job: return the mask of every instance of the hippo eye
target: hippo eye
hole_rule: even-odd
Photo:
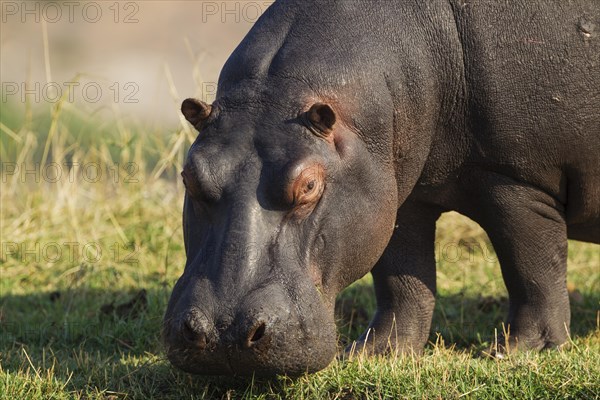
[[[182,182],[185,188],[187,189],[188,184],[187,182],[186,175],[185,171],[182,171],[181,174]]]
[[[193,200],[194,204],[201,204],[206,206],[214,204],[218,202],[221,196],[221,191],[219,187],[204,179],[200,180],[198,176],[190,176],[190,174],[183,174],[183,182],[188,196]]]
[[[325,185],[325,172],[323,166],[319,164],[314,164],[299,173],[289,188],[288,197],[289,201],[293,208],[292,212],[294,216],[299,219],[303,218],[309,215],[319,201],[323,193]]]
[[[309,193],[311,191],[315,188],[316,184],[314,180],[312,180],[308,182],[306,186],[305,193]]]

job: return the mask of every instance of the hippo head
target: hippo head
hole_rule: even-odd
[[[187,262],[183,273],[174,288],[164,320],[163,335],[168,357],[174,365],[186,371],[201,374],[272,375],[279,374],[296,375],[319,370],[328,365],[338,350],[334,314],[335,296],[345,287],[368,272],[382,253],[392,233],[397,205],[397,189],[392,165],[375,156],[343,116],[342,108],[333,101],[310,97],[279,106],[224,98],[210,105],[191,99],[183,101],[182,114],[201,132],[190,148],[182,174],[186,189],[183,224]]]

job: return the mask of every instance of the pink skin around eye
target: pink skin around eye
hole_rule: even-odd
[[[322,165],[318,164],[314,164],[301,172],[290,186],[288,197],[294,208],[293,211],[294,216],[301,219],[309,215],[312,210],[319,200],[323,192],[325,184],[324,179],[325,175],[325,171]]]

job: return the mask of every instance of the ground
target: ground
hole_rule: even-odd
[[[506,293],[495,254],[484,232],[475,223],[457,214],[444,214],[437,227],[438,296],[431,336],[423,357],[397,356],[334,361],[328,368],[316,374],[293,379],[282,377],[272,380],[196,377],[176,370],[167,362],[160,340],[161,319],[171,290],[185,263],[181,225],[183,190],[178,173],[186,150],[195,135],[188,127],[175,127],[166,133],[106,114],[88,116],[58,102],[49,114],[13,112],[2,104],[0,154],[2,160],[0,286],[0,399],[243,398],[357,399],[402,398],[428,399],[437,398],[549,398],[600,399],[600,246],[570,241],[568,278],[572,313],[572,337],[568,347],[560,351],[525,352],[497,361],[486,356],[501,329],[507,306]],[[340,330],[340,349],[366,327],[375,307],[370,275],[345,290],[338,298],[337,317]]]

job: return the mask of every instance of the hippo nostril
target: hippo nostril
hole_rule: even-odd
[[[188,343],[192,344],[201,350],[205,349],[207,345],[207,338],[205,332],[200,332],[196,330],[191,326],[189,321],[184,321],[182,325],[182,329],[181,333],[183,337]]]
[[[251,342],[255,342],[260,340],[264,335],[266,328],[266,326],[264,322],[257,327],[250,340]]]
[[[248,334],[246,344],[247,347],[250,347],[254,345],[261,340],[265,335],[266,329],[266,325],[263,321],[252,328]]]

